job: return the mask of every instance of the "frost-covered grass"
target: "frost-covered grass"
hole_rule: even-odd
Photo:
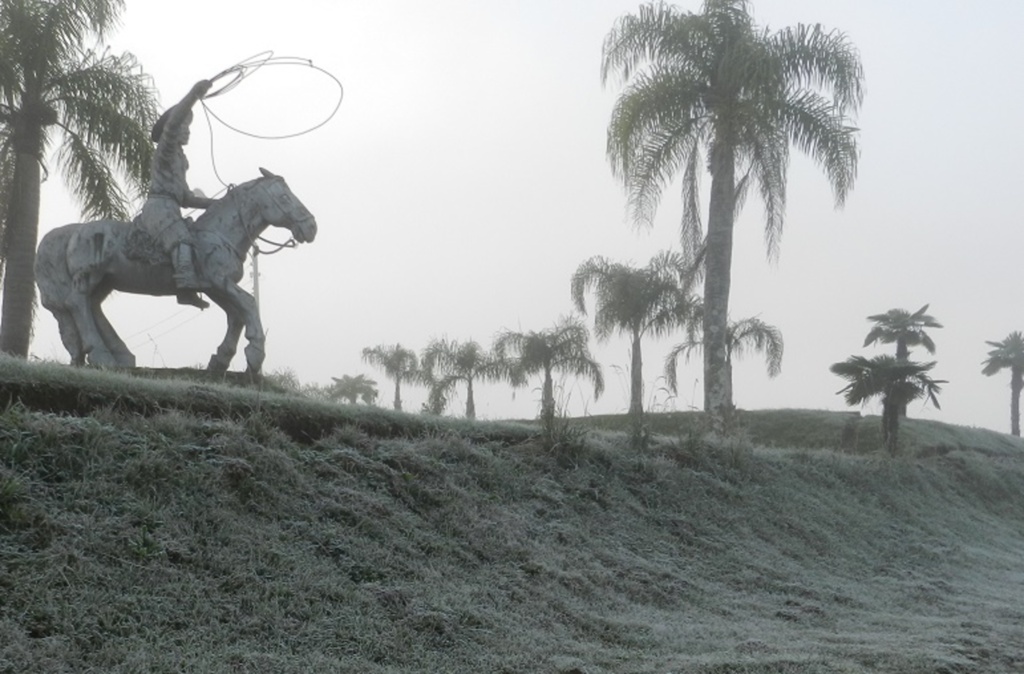
[[[13,402],[0,412],[0,672],[391,672],[728,673],[1006,672],[1024,670],[1024,447],[1014,439],[920,421],[923,445],[944,448],[924,456],[842,452],[762,440],[709,440],[677,431],[658,437],[644,452],[629,451],[623,435],[598,430],[553,452],[543,449],[530,426],[454,422],[291,399],[251,398],[257,393],[203,385],[223,405],[202,408],[175,405],[196,395],[195,383],[141,382],[118,375],[60,368],[32,377],[32,366],[20,382],[0,368],[0,392],[76,385],[90,412],[58,411]],[[316,434],[302,434],[278,424],[284,416],[337,421]],[[117,390],[122,398],[158,401],[160,405],[98,404]]]

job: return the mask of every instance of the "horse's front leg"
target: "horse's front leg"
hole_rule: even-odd
[[[252,375],[259,375],[265,358],[265,336],[256,302],[254,297],[234,283],[230,281],[222,285],[222,289],[212,293],[208,293],[217,303],[224,307],[228,317],[229,324],[228,333],[225,338],[226,344],[232,336],[233,320],[241,321],[244,325],[247,344],[244,350],[247,364],[247,372]],[[231,348],[232,356],[234,351],[233,343]],[[235,319],[231,318],[233,314],[237,315]],[[237,342],[237,333],[235,333],[235,342]],[[222,305],[218,298],[224,302]]]
[[[136,364],[136,358],[112,326],[102,310],[102,306],[105,296],[94,295],[90,302],[91,310],[95,324],[103,341],[115,360],[118,367],[134,368]]]
[[[218,347],[216,353],[211,356],[207,370],[218,375],[226,373],[237,350],[237,346],[243,328],[245,324],[244,318],[236,308],[233,302],[229,301],[226,296],[220,293],[215,292],[207,294],[225,313],[227,321],[227,329],[224,339]]]

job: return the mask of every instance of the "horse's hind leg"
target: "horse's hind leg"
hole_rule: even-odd
[[[68,294],[67,300],[68,310],[73,318],[81,341],[82,351],[87,357],[90,364],[99,366],[116,367],[118,362],[107,346],[100,332],[92,313],[89,299],[85,293],[77,289]]]
[[[98,331],[105,345],[112,355],[118,367],[134,368],[136,364],[135,357],[110,323],[102,310],[102,303],[105,298],[105,294],[98,294],[93,296],[90,303],[93,317]]]
[[[72,315],[69,311],[63,308],[57,308],[47,307],[55,317],[57,321],[60,335],[62,342],[70,356],[72,365],[81,366],[85,364],[85,353],[82,343],[81,338]]]

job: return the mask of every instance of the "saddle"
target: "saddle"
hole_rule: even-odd
[[[139,217],[135,217],[124,242],[123,250],[125,257],[132,261],[151,266],[166,264],[171,262],[171,256],[164,250],[159,241],[139,225]],[[205,301],[193,290],[182,290],[177,293],[178,304],[190,305],[203,309],[209,308],[209,303]]]
[[[127,258],[135,262],[154,266],[170,262],[170,257],[163,249],[159,241],[148,233],[145,229],[138,225],[138,217],[133,222],[129,232],[125,239],[124,246],[124,253]]]

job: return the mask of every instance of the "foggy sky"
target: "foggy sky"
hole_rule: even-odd
[[[639,7],[625,0],[358,2],[342,0],[218,3],[183,0],[168,6],[132,0],[110,46],[134,53],[154,79],[164,106],[174,104],[193,84],[261,51],[307,58],[342,81],[346,97],[337,115],[321,129],[292,140],[262,141],[238,134],[197,112],[190,147],[190,184],[209,194],[256,176],[259,165],[281,174],[318,219],[321,234],[314,243],[260,259],[262,316],[268,332],[266,371],[291,369],[302,381],[329,384],[331,376],[366,374],[378,380],[384,405],[392,398],[391,382],[360,359],[362,347],[398,342],[420,351],[432,337],[479,341],[486,347],[501,328],[541,330],[571,311],[569,279],[580,262],[596,254],[643,266],[659,250],[678,245],[679,181],[666,189],[655,227],[639,231],[626,219],[626,198],[605,157],[605,134],[617,87],[602,88],[599,73],[602,40],[618,17]],[[753,4],[755,19],[770,28],[810,22],[844,30],[863,55],[866,96],[855,123],[861,130],[859,176],[843,210],[836,210],[824,174],[794,149],[785,226],[778,262],[766,261],[760,206],[752,196],[736,224],[731,317],[758,316],[782,329],[786,345],[782,376],[768,380],[763,361],[752,356],[735,364],[735,403],[742,408],[846,409],[828,365],[852,355],[891,352],[891,347],[862,349],[870,315],[898,307],[913,311],[926,303],[945,328],[931,333],[938,347],[933,377],[949,380],[940,398],[942,411],[911,405],[910,415],[1008,431],[1009,374],[981,375],[987,344],[1024,327],[1024,312],[1018,302],[1024,241],[1016,195],[1024,146],[1019,126],[1024,110],[1019,64],[1024,62],[1024,4],[1003,0],[985,2],[848,0],[762,0]],[[222,313],[179,307],[172,300],[117,295],[104,308],[143,366],[204,365],[224,334]],[[329,115],[336,92],[332,81],[309,68],[266,68],[208,106],[240,130],[275,135],[304,129]],[[628,340],[616,337],[593,348],[605,368],[607,392],[597,401],[585,386],[567,379],[560,399],[571,414],[624,412],[628,406]],[[668,396],[661,379],[663,357],[678,338],[644,342],[645,404],[658,411],[702,406],[701,363],[680,366],[680,395]],[[513,396],[506,386],[479,386],[476,407],[483,418],[533,417],[540,397],[535,383]],[[54,172],[44,187],[41,232],[80,218]],[[39,309],[32,354],[67,363],[51,315]],[[406,387],[406,409],[418,410],[426,390]],[[462,391],[450,410],[461,413]],[[245,368],[240,349],[233,368]]]

